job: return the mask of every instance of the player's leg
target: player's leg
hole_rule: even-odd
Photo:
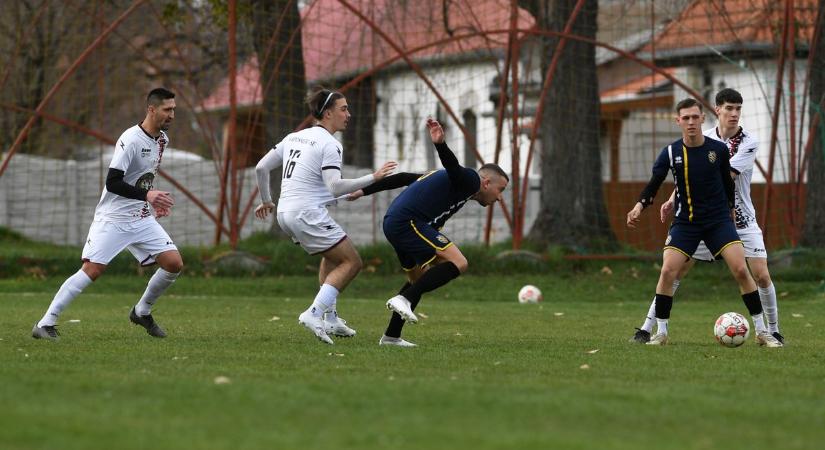
[[[405,321],[398,313],[393,311],[387,328],[384,334],[379,341],[379,345],[388,345],[404,347],[414,347],[417,345],[401,338],[402,331]],[[398,292],[398,295],[403,296],[404,292],[424,273],[425,269],[419,266],[416,266],[410,269],[406,269],[407,280]]]
[[[176,246],[170,237],[162,227],[154,218],[150,217],[129,225],[134,240],[127,248],[143,267],[157,263],[159,267],[150,279],[144,292],[130,311],[129,318],[132,323],[142,326],[150,336],[161,338],[166,337],[166,333],[155,321],[152,315],[152,308],[158,299],[176,280],[183,268],[183,260]]]
[[[746,258],[749,267],[757,285],[761,304],[762,304],[765,321],[769,331],[780,341],[785,341],[780,332],[776,291],[769,272],[767,262],[767,258],[756,257]]]
[[[56,339],[58,334],[56,328],[59,316],[86,287],[102,275],[110,261],[127,246],[130,236],[111,223],[99,222],[92,222],[82,253],[83,264],[80,270],[68,278],[59,289],[42,318],[33,326],[32,337],[37,338]]]
[[[446,284],[466,271],[468,267],[468,263],[466,258],[456,245],[450,245],[445,248],[437,250],[436,255],[435,264],[428,268],[409,288],[405,290],[404,295],[410,302],[413,311],[424,293],[430,292]]]
[[[335,295],[331,298],[332,303],[326,310],[323,315],[325,330],[328,335],[334,335],[342,337],[351,337],[356,335],[356,330],[348,326],[345,320],[338,316],[337,305],[337,296],[343,288],[339,289],[333,284],[326,281],[340,276],[337,271],[342,270],[341,261],[345,261],[349,266],[351,272],[353,267],[359,268],[353,273],[349,273],[345,276],[351,277],[346,283],[348,284],[357,274],[360,271],[361,263],[360,257],[351,242],[348,239],[335,248],[341,247],[342,245],[351,247],[344,253],[344,258],[334,259],[323,255],[319,270],[319,282],[320,286],[318,295],[328,297]]]
[[[776,291],[771,279],[767,262],[767,252],[764,243],[763,234],[759,228],[740,230],[740,236],[745,247],[745,256],[749,267],[757,286],[763,310],[765,320],[769,330],[774,337],[784,344],[784,338],[780,332]]]
[[[669,331],[668,326],[673,300],[673,284],[679,274],[690,259],[685,252],[667,246],[663,252],[663,261],[659,279],[656,287],[655,304],[655,314],[657,325],[657,332],[647,344],[654,345],[663,345],[667,344]]]
[[[640,343],[645,343],[650,341],[656,320],[655,312],[656,298],[654,296],[642,325],[636,331],[630,341]],[[691,258],[683,267],[673,283],[673,294],[674,296],[680,285],[680,280],[684,278],[690,270],[695,264],[695,260]]]

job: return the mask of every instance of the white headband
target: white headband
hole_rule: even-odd
[[[324,109],[332,96],[333,96],[334,92],[335,91],[331,91],[322,105],[319,109],[319,115],[321,115],[323,113]]]

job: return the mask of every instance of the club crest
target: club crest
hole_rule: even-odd
[[[708,153],[708,158],[711,164],[715,163],[717,159],[717,156],[715,152],[711,151],[709,152]]]

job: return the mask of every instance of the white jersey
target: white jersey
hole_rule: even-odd
[[[324,128],[320,126],[314,126],[288,135],[273,149],[282,162],[282,173],[281,190],[277,209],[277,213],[312,209],[332,203],[336,200],[324,182],[322,174],[324,170],[341,170],[342,162],[342,145]]]
[[[112,159],[109,168],[120,170],[124,172],[124,182],[140,188],[149,190],[153,188],[153,182],[158,171],[164,150],[168,145],[168,137],[162,130],[157,138],[151,136],[139,125],[135,125],[124,132],[117,141]],[[95,210],[94,221],[121,222],[131,222],[152,216],[148,202],[127,198],[110,192],[104,187],[100,200]]]
[[[742,230],[754,228],[759,229],[756,219],[756,214],[751,197],[751,183],[758,147],[758,142],[756,136],[740,127],[736,134],[727,140],[721,138],[718,132],[718,126],[704,131],[705,136],[725,143],[729,148],[731,170],[738,174],[735,180],[735,223],[737,230]]]

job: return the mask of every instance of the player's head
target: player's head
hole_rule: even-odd
[[[345,96],[339,92],[321,87],[312,91],[307,98],[306,102],[313,117],[332,133],[346,129],[350,116],[349,108]]]
[[[481,181],[480,189],[473,197],[477,202],[483,206],[488,206],[493,204],[497,201],[501,200],[502,194],[509,182],[509,177],[499,165],[488,163],[481,166],[478,171]]]
[[[715,98],[716,107],[715,108],[719,121],[720,128],[731,128],[738,127],[741,114],[743,100],[742,96],[737,90],[726,88],[719,91]]]
[[[147,119],[152,127],[157,129],[166,131],[173,120],[176,106],[174,93],[164,88],[155,88],[149,92],[146,99],[147,105]]]
[[[704,116],[702,104],[693,98],[686,98],[677,103],[676,108],[676,121],[682,130],[683,138],[694,138],[702,134],[701,126],[704,121]]]

